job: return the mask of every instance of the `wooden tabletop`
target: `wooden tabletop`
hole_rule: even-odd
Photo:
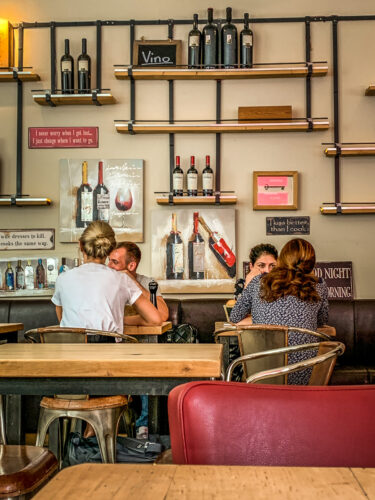
[[[322,327],[317,328],[317,332],[322,333],[324,333],[331,336],[336,336],[336,331],[335,327],[327,325],[325,325]],[[215,323],[215,332],[220,329],[228,327],[229,328],[235,326],[232,323],[220,321],[216,322]],[[238,331],[229,331],[222,334],[218,334],[221,336],[229,336],[238,335]]]
[[[267,500],[271,499],[322,500],[353,500],[374,498],[375,488],[375,469],[280,467],[162,465],[126,464],[85,464],[64,469],[47,484],[34,498],[38,500],[64,500],[68,498],[78,498],[82,500],[132,499],[153,500],[190,499],[194,500],[205,499],[226,500],[230,498]]]
[[[222,345],[216,344],[113,344],[5,344],[0,347],[0,377],[170,377],[201,378],[220,377],[222,352]]]
[[[124,325],[124,334],[136,336],[139,335],[160,335],[172,328],[172,322],[168,321],[163,323],[159,326],[142,326],[128,325]]]
[[[7,333],[22,330],[24,329],[24,325],[21,323],[0,323],[0,334],[3,333]]]

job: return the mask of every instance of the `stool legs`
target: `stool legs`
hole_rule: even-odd
[[[1,394],[0,397],[0,436],[1,444],[5,445],[6,443],[5,421],[4,416],[3,397]]]

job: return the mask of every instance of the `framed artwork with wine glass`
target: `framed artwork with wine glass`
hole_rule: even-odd
[[[230,208],[200,209],[190,209],[174,207],[170,209],[156,210],[152,211],[151,218],[152,235],[151,239],[152,249],[152,276],[158,282],[161,292],[170,293],[233,293],[236,274],[235,223],[235,210]]]
[[[108,222],[114,229],[117,241],[124,241],[143,242],[143,160],[137,159],[61,159],[60,164],[60,225],[59,236],[60,242],[77,242],[84,229],[93,221],[100,220]]]
[[[253,210],[297,210],[298,206],[298,171],[253,171]]]

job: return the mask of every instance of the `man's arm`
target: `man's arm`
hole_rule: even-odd
[[[62,313],[63,309],[62,306],[57,306],[57,305],[55,306],[56,310],[56,315],[60,324],[61,321],[62,319]]]
[[[157,308],[147,299],[142,295],[140,295],[133,305],[137,311],[138,315],[134,316],[125,317],[128,321],[132,318],[138,318],[138,323],[130,323],[125,320],[125,324],[135,324],[147,326],[148,325],[161,325],[162,321],[161,316]]]

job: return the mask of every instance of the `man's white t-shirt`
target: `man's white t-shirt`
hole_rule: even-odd
[[[64,309],[60,326],[71,327],[89,328],[114,332],[123,333],[124,309],[127,304],[131,305],[141,296],[141,291],[133,281],[126,274],[120,273],[104,265],[95,263],[86,263],[76,268],[60,274],[56,280],[55,291],[51,301]]]

